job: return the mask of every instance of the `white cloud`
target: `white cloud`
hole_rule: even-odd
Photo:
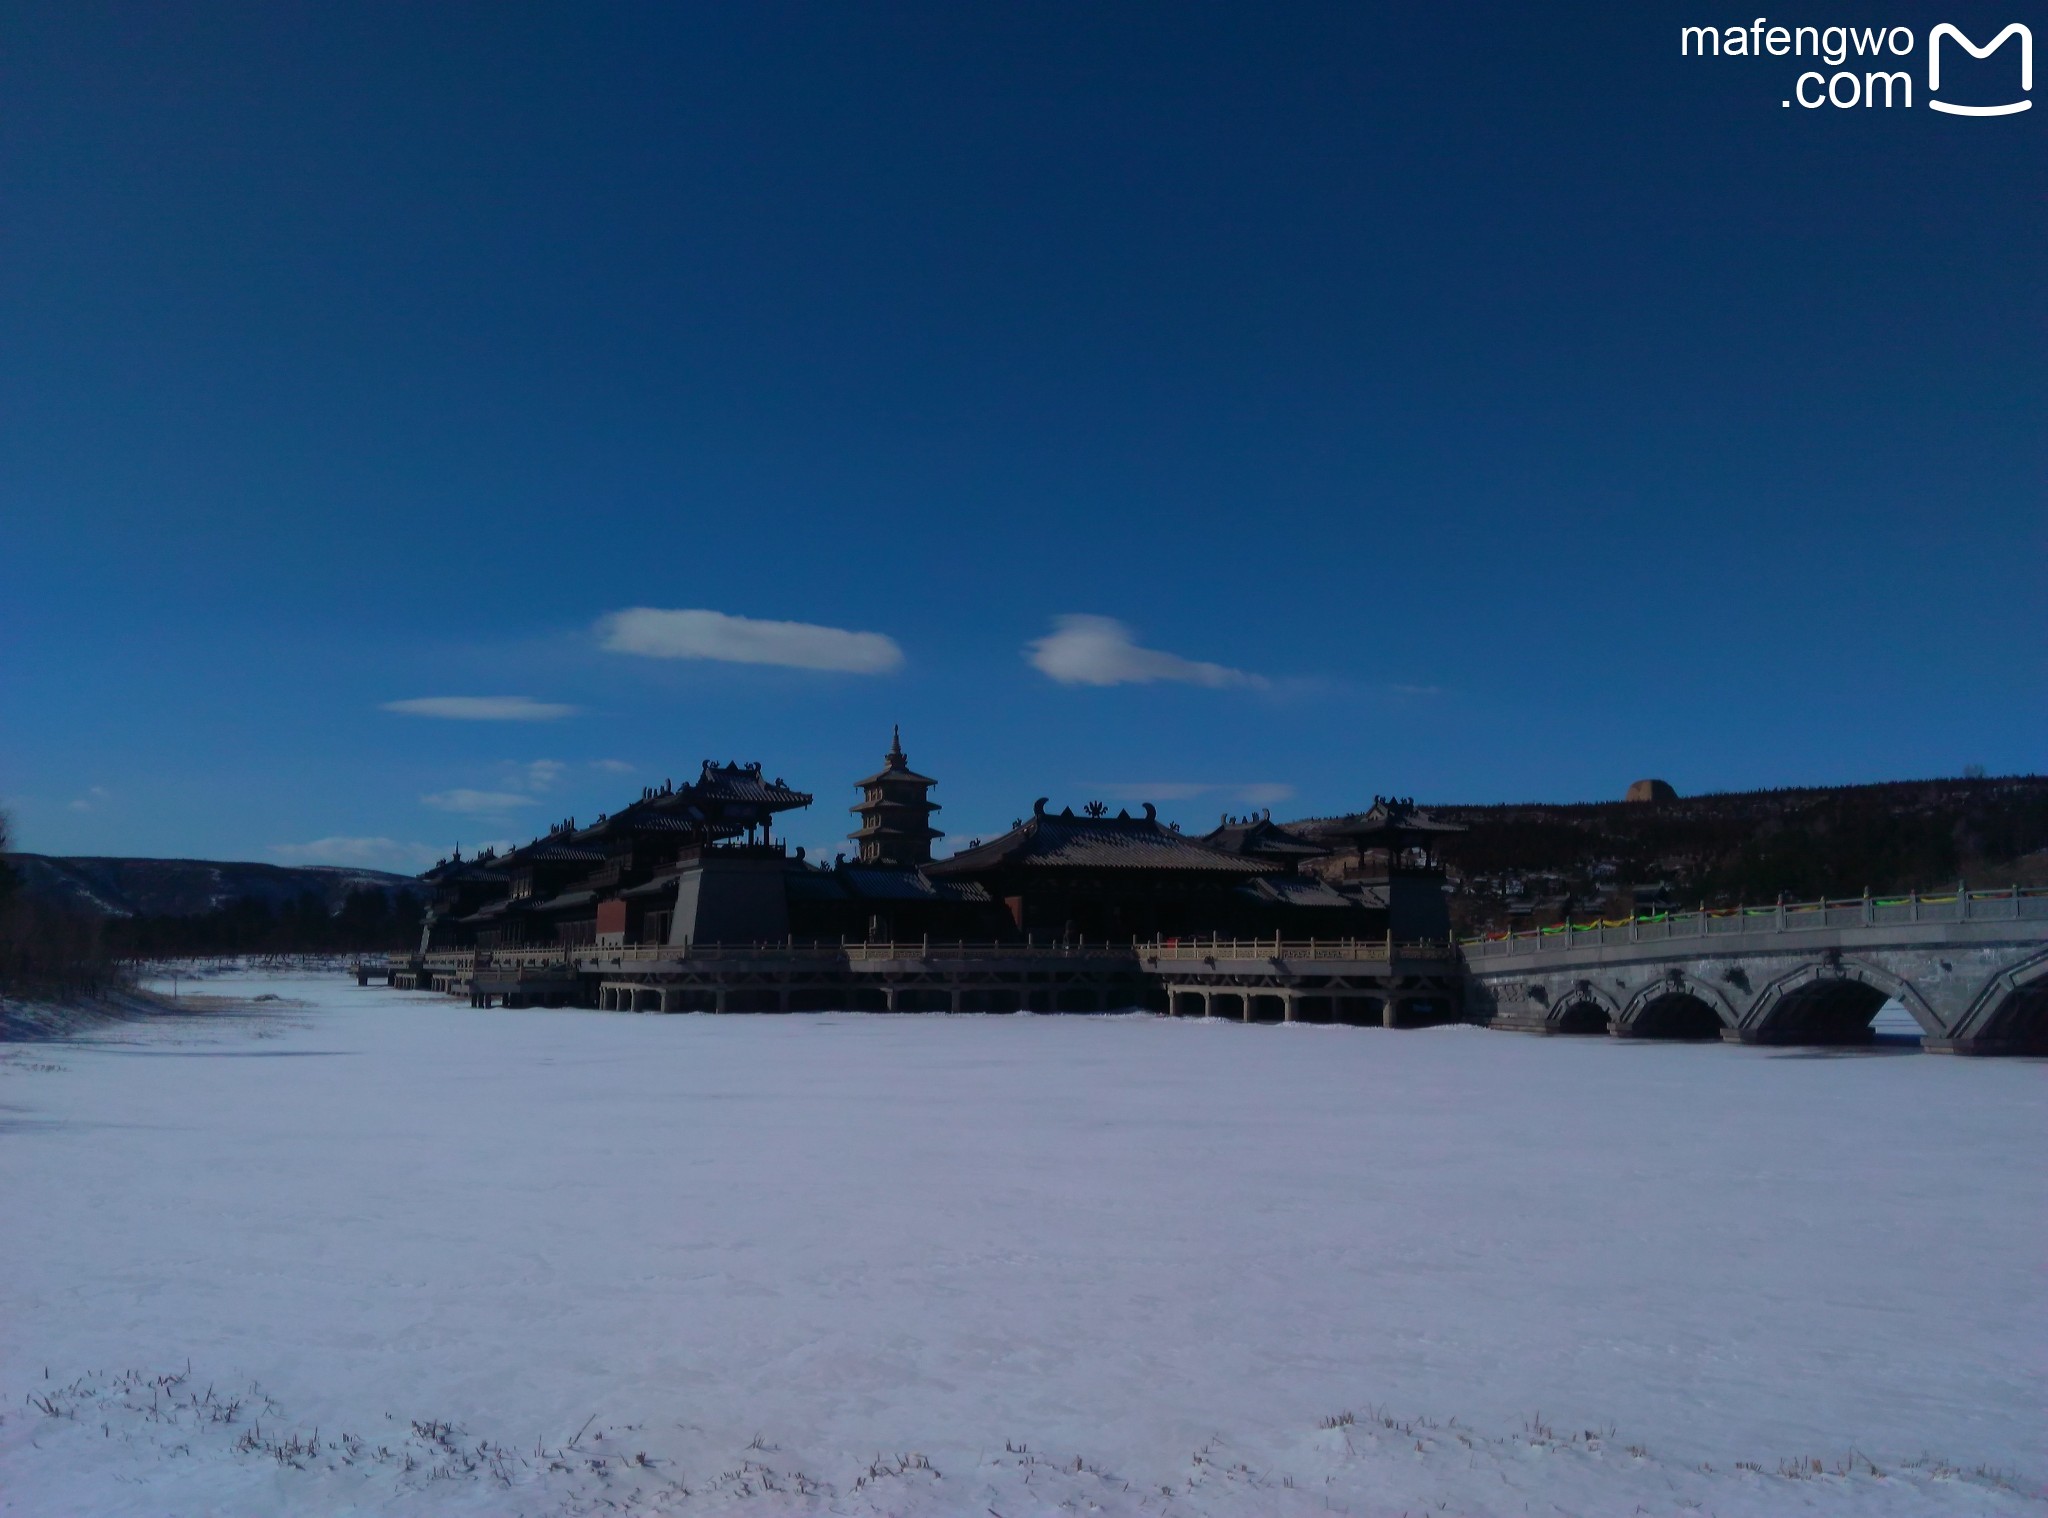
[[[609,651],[672,659],[698,659],[866,674],[886,673],[904,663],[901,647],[887,635],[795,622],[750,619],[702,609],[663,610],[641,607],[609,614],[596,625],[603,647]]]
[[[636,767],[629,763],[614,759],[600,759],[590,761],[590,767],[604,773],[621,775],[633,773]]]
[[[575,714],[579,709],[572,705],[538,701],[526,696],[442,696],[405,699],[383,703],[381,709],[403,714],[472,721],[540,721],[557,719]]]
[[[532,796],[520,793],[458,788],[421,796],[425,805],[448,811],[469,814],[501,813],[513,809],[537,804]]]
[[[1268,683],[1264,676],[1138,646],[1129,627],[1113,618],[1072,613],[1054,618],[1054,632],[1028,646],[1025,656],[1032,665],[1058,683],[1108,687],[1127,683],[1178,682],[1217,688],[1237,686],[1265,687]]]
[[[512,783],[532,792],[546,791],[558,783],[567,770],[567,766],[559,761],[541,759],[512,766]]]
[[[1283,783],[1255,783],[1235,788],[1237,796],[1247,804],[1256,805],[1270,805],[1292,799],[1296,793],[1294,786]]]
[[[268,851],[281,861],[291,864],[321,864],[376,869],[402,873],[415,873],[432,865],[441,856],[429,845],[380,837],[330,837],[305,843],[274,846]]]
[[[1153,782],[1098,782],[1081,784],[1080,790],[1118,800],[1182,801],[1191,799],[1219,790],[1218,786],[1202,783],[1157,781]]]
[[[103,787],[93,785],[85,794],[69,802],[69,809],[79,812],[91,812],[97,809],[99,805],[110,799],[110,792]]]

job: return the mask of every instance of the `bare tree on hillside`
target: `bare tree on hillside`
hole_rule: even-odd
[[[98,919],[36,901],[21,889],[21,878],[6,859],[12,844],[11,819],[0,811],[0,992],[63,999],[92,995],[112,988],[122,978],[119,965],[105,944]]]

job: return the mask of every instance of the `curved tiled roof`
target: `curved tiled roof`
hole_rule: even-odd
[[[1377,797],[1369,812],[1323,826],[1318,830],[1329,836],[1371,841],[1408,835],[1461,833],[1467,831],[1465,825],[1438,818],[1409,799]]]
[[[1278,868],[1270,862],[1226,853],[1160,825],[1150,813],[1145,817],[1075,816],[1070,809],[1058,814],[1047,813],[1040,804],[1033,817],[999,838],[927,867],[935,876],[967,875],[1002,868],[1174,870],[1244,878],[1268,874]]]
[[[531,905],[528,910],[539,912],[565,910],[588,905],[595,901],[597,893],[593,890],[584,889],[567,891],[549,899]]]
[[[804,807],[811,804],[813,797],[788,786],[780,780],[765,780],[759,763],[743,766],[735,763],[719,766],[706,759],[700,777],[688,789],[697,801],[729,802],[736,801],[749,802],[777,810]]]
[[[933,881],[916,869],[847,865],[834,872],[843,882],[852,897],[863,900],[912,900],[986,903],[990,898],[979,884],[966,881]]]
[[[1241,889],[1259,900],[1294,907],[1348,908],[1366,906],[1365,902],[1322,881],[1294,876],[1260,878],[1246,883]]]
[[[1300,859],[1324,857],[1333,851],[1329,846],[1316,843],[1262,817],[1257,817],[1239,822],[1227,822],[1205,835],[1203,841],[1211,846],[1233,854]]]
[[[505,857],[519,863],[549,862],[603,863],[607,856],[599,850],[541,840]]]

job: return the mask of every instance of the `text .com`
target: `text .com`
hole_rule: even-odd
[[[1913,68],[1900,64],[1920,47],[1916,32],[1908,26],[1786,26],[1759,17],[1746,26],[1682,26],[1680,56],[1757,59],[1810,59],[1834,72],[1812,67],[1798,73],[1783,107],[1854,109],[1914,107]],[[1981,45],[1951,22],[1934,25],[1926,34],[1925,107],[1949,115],[1976,117],[2013,115],[2030,109],[2033,78],[2032,34],[2026,25],[2011,22]],[[1940,97],[1946,51],[1952,89],[1971,59],[1981,63],[1967,90],[1991,89],[2008,97],[1995,104],[1963,104]],[[2018,89],[2011,88],[2011,53],[1995,58],[2008,42],[2017,42]]]

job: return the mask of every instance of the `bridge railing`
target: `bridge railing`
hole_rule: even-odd
[[[1180,962],[1212,962],[1257,960],[1371,962],[1386,962],[1392,959],[1446,959],[1453,956],[1453,947],[1446,941],[1397,941],[1385,938],[1318,940],[1285,940],[1277,937],[1257,939],[1211,939],[1160,941],[1142,947],[1141,954],[1148,960]]]
[[[1869,896],[1688,911],[1660,912],[1470,937],[1459,941],[1468,959],[1596,946],[1758,933],[1794,933],[1817,930],[1922,923],[2030,920],[2048,920],[2048,887],[2012,887],[1996,890],[1959,889],[1946,894],[1909,893],[1893,897]]]

